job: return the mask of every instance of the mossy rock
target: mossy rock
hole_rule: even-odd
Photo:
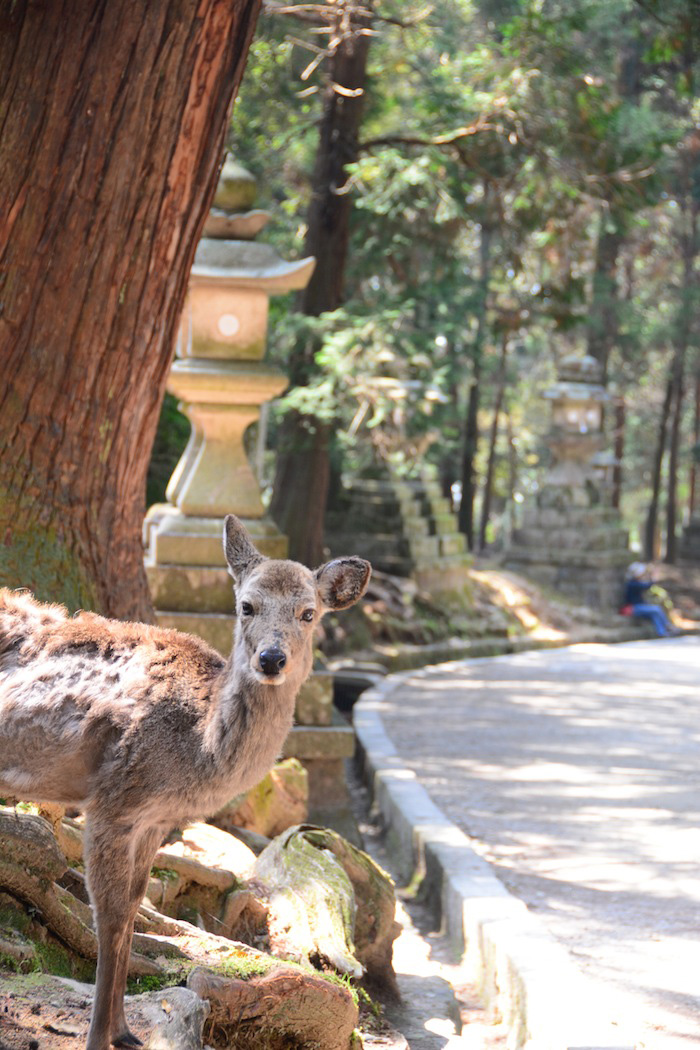
[[[279,836],[261,853],[255,864],[254,877],[264,888],[268,906],[268,926],[271,950],[277,955],[301,962],[331,967],[340,973],[360,978],[364,968],[356,957],[353,940],[355,921],[355,898],[351,882],[342,865],[332,851],[311,840],[308,833],[318,833],[322,830],[310,825],[298,825]]]

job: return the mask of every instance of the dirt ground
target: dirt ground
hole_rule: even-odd
[[[13,991],[6,991],[8,972],[0,969],[0,1050],[84,1050],[88,1027],[91,1002],[82,991],[77,991],[56,980],[47,980],[41,975],[29,975],[23,980],[21,991],[14,988],[17,976],[13,975]],[[135,1025],[136,1034],[142,1034]]]

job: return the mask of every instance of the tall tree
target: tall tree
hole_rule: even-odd
[[[300,312],[315,317],[338,308],[343,303],[345,273],[348,255],[352,201],[348,183],[348,165],[357,161],[359,152],[359,131],[362,118],[370,38],[368,33],[370,18],[368,11],[355,12],[350,4],[348,27],[336,27],[339,41],[329,57],[317,148],[312,180],[304,252],[316,257],[316,266],[309,284],[299,295],[298,306]],[[290,557],[314,566],[323,560],[323,530],[330,478],[329,440],[330,425],[316,417],[293,410],[287,414],[279,436],[277,464],[270,512],[289,540]],[[318,345],[317,338],[308,335],[298,341],[288,361],[290,384],[295,388],[308,383]]]
[[[141,533],[147,467],[193,255],[216,185],[231,101],[241,78],[261,0],[88,0],[78,5],[62,0],[39,5],[20,0],[0,8],[0,183],[3,188],[0,222],[0,584],[30,586],[38,595],[124,617],[148,619],[152,614],[142,558]]]
[[[492,250],[494,235],[493,218],[490,212],[490,187],[487,180],[484,184],[484,212],[481,225],[479,258],[480,262],[479,281],[479,295],[476,306],[477,325],[473,344],[471,348],[472,372],[466,408],[461,473],[462,493],[459,512],[459,528],[465,533],[470,551],[475,545],[474,506],[477,488],[476,463],[479,435],[479,414],[484,347],[487,335],[487,306],[492,270]]]

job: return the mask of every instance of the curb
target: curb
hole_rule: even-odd
[[[614,1004],[606,1001],[603,990],[579,971],[565,948],[551,935],[542,922],[495,877],[488,863],[473,850],[466,835],[440,811],[411,770],[407,769],[387,734],[380,715],[389,697],[398,691],[406,680],[429,676],[435,668],[394,674],[361,695],[354,707],[354,722],[358,743],[358,758],[364,779],[371,792],[374,806],[378,809],[399,875],[406,882],[420,880],[429,900],[438,909],[444,929],[460,954],[467,978],[475,984],[493,1021],[506,1024],[508,1050],[634,1050],[636,1042],[616,1021]],[[473,664],[474,660],[459,660],[439,665],[441,671]]]

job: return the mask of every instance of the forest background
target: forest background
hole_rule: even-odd
[[[473,550],[503,538],[514,509],[533,495],[546,456],[543,388],[554,378],[557,361],[577,351],[597,357],[613,397],[604,415],[609,444],[619,459],[612,496],[645,554],[675,560],[681,523],[692,505],[700,443],[697,262],[700,197],[700,104],[696,98],[700,5],[696,0],[509,0],[308,4],[268,1],[263,8],[233,116],[228,147],[259,180],[261,201],[276,217],[265,233],[287,258],[312,253],[320,260],[310,286],[294,300],[274,301],[269,356],[290,374],[290,392],[275,406],[269,426],[271,511],[290,539],[292,556],[313,564],[322,560],[323,518],[344,473],[372,475],[388,462],[400,473],[430,461],[447,491],[461,484],[460,524]],[[164,407],[150,473],[149,502],[159,498],[189,429],[169,398]]]

